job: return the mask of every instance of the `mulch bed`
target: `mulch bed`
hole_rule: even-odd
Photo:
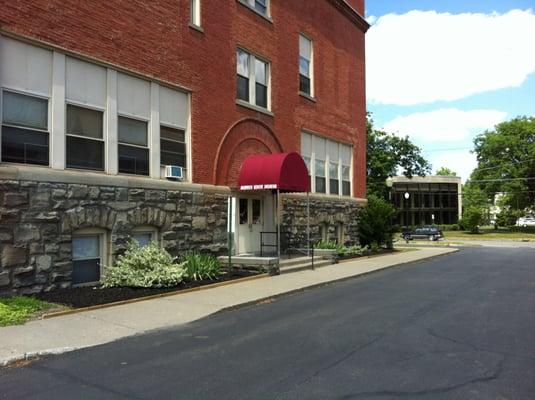
[[[365,257],[371,257],[378,256],[386,254],[398,252],[400,250],[392,249],[382,249],[378,251],[377,252],[359,255],[352,255],[342,256],[338,258],[338,261],[348,260],[353,259]]]
[[[149,296],[198,287],[221,282],[229,281],[250,276],[258,275],[256,272],[245,270],[234,270],[222,276],[216,280],[205,280],[184,282],[177,286],[168,288],[132,288],[128,287],[110,288],[100,288],[97,286],[93,286],[72,288],[37,294],[34,296],[40,300],[65,305],[74,308],[79,308],[105,304],[126,300],[145,297]]]

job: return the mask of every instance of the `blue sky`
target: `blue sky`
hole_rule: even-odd
[[[373,24],[367,36],[367,62],[368,110],[372,112],[376,126],[402,136],[409,135],[414,142],[419,145],[435,169],[446,166],[457,171],[465,181],[476,164],[474,155],[470,153],[474,137],[500,122],[521,115],[535,115],[535,55],[533,49],[535,34],[535,0],[479,0],[475,1],[367,0],[366,17]]]

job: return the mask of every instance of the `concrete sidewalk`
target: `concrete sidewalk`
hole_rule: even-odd
[[[319,268],[313,271],[309,270],[232,284],[208,289],[95,310],[88,311],[42,320],[31,321],[24,325],[0,328],[0,366],[6,365],[12,362],[47,354],[56,354],[109,342],[129,336],[186,323],[205,317],[218,311],[307,288],[368,273],[401,264],[417,261],[458,251],[450,248],[424,248],[413,251],[359,259]]]

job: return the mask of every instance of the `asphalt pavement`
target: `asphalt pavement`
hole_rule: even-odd
[[[0,399],[358,399],[494,399],[535,400],[535,249],[466,248],[457,253],[373,273],[369,275],[308,290],[232,311],[222,312],[182,326],[137,336],[100,346],[35,361],[27,365],[0,370]]]

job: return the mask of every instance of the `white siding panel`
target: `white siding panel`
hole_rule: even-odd
[[[311,157],[312,151],[312,135],[311,135],[307,133],[302,133],[301,140],[301,154],[302,156]]]
[[[106,69],[102,67],[72,58],[67,58],[66,67],[66,99],[86,104],[106,108]]]
[[[323,137],[314,136],[314,147],[315,155],[316,159],[322,160],[326,160],[326,141]]]
[[[161,86],[159,99],[160,103],[160,122],[165,124],[182,128],[187,128],[189,112],[188,95],[184,93]]]
[[[340,155],[342,162],[342,164],[347,166],[351,166],[352,152],[352,147],[350,146],[344,145],[340,145]]]
[[[140,117],[148,120],[150,117],[150,83],[146,81],[127,75],[118,72],[118,105],[117,103],[118,113]]]
[[[1,82],[3,86],[18,90],[33,92],[47,96],[51,96],[52,86],[52,52],[18,41],[3,36],[0,45],[0,60]]]
[[[332,162],[338,163],[339,159],[339,143],[329,140],[328,143],[328,150],[329,160]]]

